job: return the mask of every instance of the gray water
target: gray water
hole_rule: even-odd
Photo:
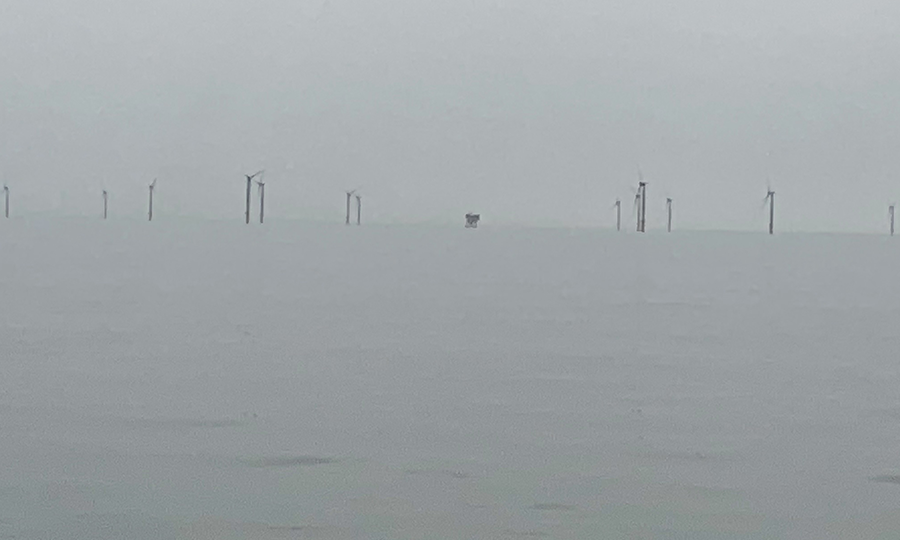
[[[285,223],[249,227],[226,222],[8,221],[0,230],[0,539],[423,539],[620,538],[657,540],[895,538],[900,527],[900,243],[888,237],[703,233],[649,234],[498,228],[335,227]]]

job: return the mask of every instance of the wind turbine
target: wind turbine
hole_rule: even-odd
[[[108,215],[108,194],[107,190],[104,189],[102,192],[103,202],[103,219],[106,220]]]
[[[260,220],[260,224],[264,224],[264,213],[265,191],[265,183],[261,180],[257,180],[256,183],[258,187],[260,200],[260,214],[259,212]]]
[[[361,196],[357,193],[355,197],[356,198],[357,206],[357,226],[361,225]]]
[[[646,206],[647,196],[646,192],[647,184],[646,182],[640,182],[639,185],[641,193],[641,233],[646,232]]]
[[[621,201],[620,199],[616,199],[614,206],[616,209],[616,223],[617,231],[621,231]]]
[[[770,187],[764,200],[764,204],[769,203],[770,214],[769,223],[769,234],[772,235],[774,234],[774,214],[775,196],[775,192]]]
[[[9,190],[8,186],[4,183],[3,189],[5,197],[5,217],[9,219]]]
[[[250,216],[251,196],[252,184],[255,178],[265,171],[261,170],[251,175],[245,175],[246,179],[246,199],[245,216],[245,220],[246,224],[250,224]]]
[[[149,204],[148,221],[152,221],[153,215],[153,196],[157,180],[156,177],[149,186]]]
[[[668,223],[667,230],[670,234],[672,231],[672,222],[673,198],[667,198],[666,202],[668,218]]]
[[[639,182],[638,189],[635,196],[635,205],[638,215],[637,232],[646,232],[646,190],[647,184],[643,179],[642,169],[638,168]]]
[[[636,231],[641,233],[641,203],[640,205],[641,193],[639,188],[635,193],[633,208],[633,215],[636,214],[637,218]]]
[[[350,224],[351,200],[352,196],[356,193],[356,189],[346,192],[346,217],[345,224],[348,225]]]
[[[889,208],[890,222],[890,232],[891,236],[894,236],[895,228],[895,205],[892,204]]]

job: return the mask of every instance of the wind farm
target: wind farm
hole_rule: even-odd
[[[0,262],[0,284],[11,321],[28,320],[29,332],[13,327],[6,334],[27,343],[7,370],[8,395],[17,381],[57,376],[34,401],[51,403],[71,373],[57,367],[63,352],[79,360],[77,383],[86,386],[69,415],[91,430],[90,444],[75,430],[66,429],[47,447],[32,438],[7,439],[41,469],[72,461],[67,449],[76,446],[95,457],[90,474],[115,478],[122,469],[102,459],[114,447],[141,472],[124,478],[125,509],[155,497],[179,497],[188,488],[187,508],[202,498],[213,512],[229,509],[234,500],[215,489],[225,478],[252,473],[266,505],[313,500],[322,492],[302,481],[285,495],[277,471],[325,472],[344,486],[329,504],[340,505],[345,495],[369,497],[372,481],[426,481],[417,489],[432,506],[436,526],[465,528],[471,510],[439,507],[449,485],[482,482],[499,508],[487,521],[501,522],[522,506],[521,484],[472,460],[488,463],[497,453],[482,445],[487,430],[493,443],[515,448],[541,447],[543,434],[507,426],[548,422],[560,436],[597,449],[610,442],[605,432],[584,429],[585,422],[599,422],[620,436],[614,450],[592,454],[596,469],[617,467],[624,453],[631,465],[657,474],[622,472],[620,493],[586,495],[561,489],[549,502],[527,503],[526,512],[573,514],[602,498],[610,506],[628,494],[631,506],[653,513],[661,499],[633,495],[649,488],[672,497],[672,466],[700,470],[739,460],[779,471],[761,482],[756,469],[729,474],[728,496],[716,503],[737,515],[748,501],[765,505],[760,482],[777,492],[787,475],[800,493],[817,488],[819,480],[792,469],[797,458],[759,447],[759,439],[797,400],[772,384],[769,373],[828,373],[801,381],[818,429],[792,440],[799,455],[820,451],[822,436],[841,438],[853,426],[834,413],[835,377],[868,341],[893,343],[891,289],[900,252],[884,234],[884,206],[894,235],[895,204],[878,203],[876,236],[796,235],[786,226],[775,237],[775,189],[750,186],[745,197],[750,233],[695,231],[683,226],[691,196],[654,171],[654,198],[641,171],[638,183],[628,174],[617,187],[580,200],[597,226],[580,229],[497,226],[490,203],[477,198],[453,226],[385,226],[377,220],[387,196],[367,181],[367,226],[362,228],[363,190],[327,185],[326,225],[282,218],[286,180],[274,174],[242,175],[252,182],[249,203],[239,169],[225,177],[227,210],[221,220],[178,220],[169,194],[155,201],[159,181],[132,183],[126,195],[102,185],[103,223],[97,217],[97,187],[85,189],[86,220],[62,221],[52,230],[16,218],[0,227]],[[372,441],[398,427],[381,409],[402,415],[399,425],[416,424],[429,431],[403,455],[386,457]],[[0,416],[0,427],[34,426],[46,433],[68,421],[22,407]],[[877,418],[894,405],[867,395],[873,381],[852,379],[863,398],[851,402],[854,418]],[[506,467],[534,476],[536,498],[559,470],[525,455]],[[894,482],[881,468],[889,450],[844,468],[848,477],[862,469],[879,485]],[[86,518],[62,504],[50,507],[61,534]],[[247,442],[247,434],[296,446],[296,455],[281,455]],[[318,433],[331,442],[320,455],[284,433]],[[147,220],[123,218],[124,198],[143,208],[142,187],[148,188]],[[436,419],[428,410],[446,398],[470,404]],[[866,479],[849,485],[853,496],[879,504]],[[427,465],[440,437],[446,442],[449,465]],[[775,324],[786,348],[759,341],[758,335]],[[275,177],[277,206],[267,215],[265,187]],[[210,448],[205,430],[215,432],[217,459],[196,459]],[[23,492],[42,503],[46,488],[36,481]],[[328,423],[296,412],[327,407]],[[832,459],[815,460],[818,477],[835,470]],[[0,491],[0,508],[14,505],[22,495]],[[890,371],[889,354],[863,360]],[[692,426],[690,439],[673,435],[672,424]],[[86,496],[102,499],[105,485],[84,486]],[[771,395],[766,404],[744,398],[762,388]],[[334,528],[343,522],[323,512],[312,516]],[[137,527],[123,509],[123,539]],[[246,227],[247,209],[259,212],[258,227]],[[106,522],[87,538],[111,538]],[[397,380],[428,392],[397,392]],[[693,500],[694,479],[686,478],[683,497]],[[622,215],[633,191],[634,220]],[[760,420],[735,422],[749,408]],[[142,405],[122,411],[122,404],[138,397]],[[182,519],[163,508],[160,521]],[[481,232],[479,208],[491,216]],[[245,206],[244,221],[238,218],[237,195]],[[460,372],[458,377],[435,376],[444,369]],[[868,327],[864,334],[845,331],[853,325]],[[109,215],[109,193],[116,193],[114,212]],[[769,540],[765,533],[734,538]],[[141,475],[160,480],[151,489]],[[150,462],[135,457],[158,453]],[[167,174],[163,186],[177,185]]]
[[[900,540],[900,239],[894,230],[900,195],[900,1],[500,1],[224,0],[6,0],[0,11],[0,540]]]
[[[646,233],[655,231],[672,233],[675,228],[674,198],[670,196],[669,183],[663,181],[665,197],[660,197],[663,207],[650,197],[649,182],[645,180],[644,170],[639,167],[637,172],[638,182],[629,189],[632,195],[632,222],[637,233]],[[254,203],[258,212],[258,224],[267,224],[266,191],[265,169],[261,169],[252,174],[244,174],[243,207],[244,223],[249,225]],[[362,226],[362,203],[363,195],[358,187],[343,190],[343,224]],[[766,209],[767,218],[765,231],[770,235],[776,235],[776,190],[769,186],[762,200],[757,203]],[[683,231],[704,230],[696,225],[704,216],[696,206],[681,206],[679,229]],[[128,207],[128,189],[116,200],[122,203],[117,213],[111,217],[109,205],[110,192],[105,185],[101,191],[103,220],[128,218],[128,214],[120,209]],[[623,200],[628,200],[616,196],[611,207],[615,213],[614,221],[608,226],[618,232],[623,232]],[[157,178],[148,185],[146,218],[152,222],[156,216],[156,196]],[[287,215],[275,215],[276,220],[289,219],[301,219],[294,210],[298,201],[287,198],[279,208],[288,210]],[[31,214],[27,207],[35,198],[23,196],[17,208],[17,219]],[[3,184],[4,217],[11,218],[10,186]],[[786,220],[790,224],[781,230],[789,234],[805,231],[801,223],[796,218]],[[895,204],[888,205],[889,235],[895,236]],[[378,197],[378,216],[391,215],[391,209],[384,206],[384,197]],[[596,229],[608,228],[599,219],[592,224],[572,225],[573,229],[585,227]],[[660,207],[666,209],[657,219],[650,221],[651,209]],[[748,220],[746,226],[737,227],[734,231],[751,231],[756,227]],[[492,213],[491,223],[496,226],[509,226]],[[169,193],[165,202],[174,203],[178,209],[178,195]],[[174,210],[173,216],[189,217],[184,211]],[[467,228],[474,228],[475,222],[467,217]],[[311,221],[327,221],[317,216]],[[581,198],[585,205],[591,201],[587,198]],[[792,208],[788,203],[785,212]],[[400,208],[395,204],[394,212]]]

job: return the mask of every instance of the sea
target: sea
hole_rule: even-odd
[[[897,539],[900,535],[900,238],[871,235],[654,231],[644,234],[594,229],[385,225],[346,226],[272,220],[264,225],[227,221],[34,218],[0,222],[0,538],[21,540],[550,539],[742,540]]]

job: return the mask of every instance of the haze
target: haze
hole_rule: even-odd
[[[363,187],[368,221],[458,223],[466,211],[480,211],[489,223],[611,227],[614,198],[629,201],[639,164],[651,186],[647,228],[662,227],[665,196],[676,199],[676,221],[681,228],[765,230],[762,198],[769,183],[779,192],[779,230],[883,231],[889,203],[900,200],[895,149],[900,145],[897,110],[900,6],[888,0],[757,2],[615,0],[368,2],[357,0],[296,1],[54,0],[32,2],[0,1],[0,179],[11,185],[16,216],[99,214],[101,188],[110,189],[113,217],[141,217],[144,212],[146,183],[160,177],[158,214],[240,219],[243,212],[241,174],[267,168],[269,218],[338,221],[343,218],[343,189]]]

